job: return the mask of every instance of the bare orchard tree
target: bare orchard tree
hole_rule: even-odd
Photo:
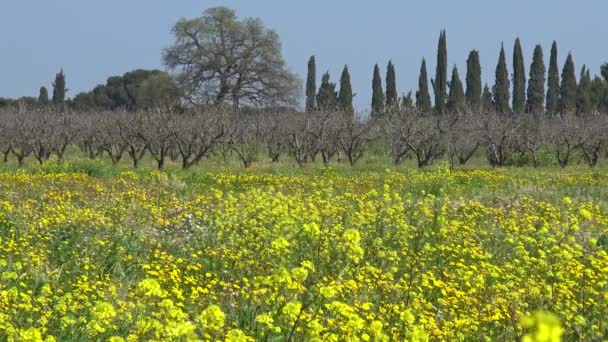
[[[337,143],[340,148],[347,158],[352,167],[363,155],[365,150],[369,144],[377,138],[377,134],[374,130],[377,126],[379,122],[372,119],[366,119],[366,120],[354,115],[342,115],[339,123]]]
[[[118,127],[118,132],[121,139],[126,147],[127,152],[132,161],[134,168],[138,168],[140,162],[144,156],[148,148],[146,140],[142,138],[141,133],[145,128],[145,115],[139,114],[135,114],[124,111],[116,112]]]
[[[295,74],[288,70],[282,56],[280,40],[277,33],[265,27],[259,18],[246,18],[239,21],[234,10],[224,7],[208,8],[201,17],[192,19],[181,19],[174,27],[172,31],[175,37],[175,43],[163,52],[163,63],[170,69],[178,72],[178,83],[183,90],[185,96],[190,102],[198,104],[222,104],[230,100],[235,111],[242,104],[258,106],[294,105],[300,90],[300,81]]]
[[[11,115],[5,111],[0,111],[0,151],[3,155],[3,161],[4,163],[8,162],[8,155],[12,152],[14,136],[14,127],[13,127]]]
[[[421,168],[432,165],[435,161],[443,156],[446,152],[446,134],[450,117],[443,115],[419,115],[414,111],[404,113],[404,120],[402,129],[405,130],[404,135],[407,139],[405,142],[408,148],[414,155],[417,161],[418,168]]]
[[[579,146],[583,140],[582,126],[583,120],[579,117],[573,114],[561,114],[563,115],[552,117],[547,119],[546,131],[548,136],[548,143],[550,144],[554,151],[557,161],[562,168],[565,168],[569,163],[570,158],[572,154]]]
[[[448,117],[446,124],[448,158],[452,167],[457,163],[462,166],[466,164],[473,156],[478,149],[481,143],[481,133],[476,129],[474,124],[475,116],[468,114],[464,114],[454,117]]]
[[[196,113],[185,113],[179,116],[174,116],[170,121],[173,138],[182,160],[182,168],[187,169],[199,163],[201,159],[207,155],[212,149],[218,145],[227,134],[226,121],[227,114],[222,111],[214,112],[204,111]]]
[[[309,161],[309,157],[312,153],[311,152],[313,144],[312,143],[312,137],[310,121],[309,117],[303,113],[297,113],[290,118],[289,122],[286,122],[286,127],[284,132],[290,154],[292,155],[298,165],[302,167]]]
[[[104,113],[93,113],[80,113],[76,116],[77,120],[77,125],[79,128],[79,134],[77,140],[79,141],[79,145],[82,151],[86,154],[89,159],[95,159],[101,156],[104,150],[104,137],[106,136],[106,132],[104,131],[103,118]]]
[[[506,165],[511,160],[512,154],[518,149],[518,122],[511,114],[503,114],[492,112],[487,112],[478,114],[476,120],[477,129],[481,137],[481,141],[487,150],[487,158],[492,167],[501,167]]]
[[[550,129],[547,126],[546,117],[543,115],[530,114],[528,115],[524,115],[518,118],[519,122],[518,129],[518,138],[519,142],[518,144],[522,150],[530,154],[534,167],[539,168],[541,164],[538,154],[542,146],[544,146],[546,142],[546,132]]]
[[[264,123],[262,113],[234,113],[227,118],[228,122],[228,137],[227,141],[228,145],[234,152],[242,163],[245,168],[249,168],[253,162],[257,161],[264,147],[263,142],[263,127]]]
[[[285,130],[287,121],[291,119],[287,116],[293,114],[283,114],[279,112],[274,113],[268,113],[263,116],[263,124],[261,125],[262,133],[262,138],[267,150],[268,156],[273,163],[277,163],[281,155],[285,152],[287,145]]]
[[[121,118],[119,114],[112,112],[106,112],[105,115],[99,118],[100,131],[102,135],[101,142],[103,149],[110,158],[113,165],[117,165],[122,158],[127,148],[127,146],[121,136],[120,127],[119,128]]]
[[[390,154],[394,165],[398,165],[401,164],[410,151],[408,143],[411,130],[409,129],[411,125],[410,120],[413,120],[414,116],[407,113],[392,113],[383,118],[383,121],[381,127],[384,134],[384,141],[390,149]]]
[[[591,167],[595,167],[597,164],[601,155],[605,152],[608,144],[608,119],[607,115],[594,113],[585,115],[581,123],[580,138],[579,147],[587,163]]]
[[[19,166],[23,165],[25,158],[32,154],[34,147],[33,141],[34,139],[34,124],[32,118],[28,115],[21,115],[25,112],[17,114],[16,113],[11,116],[11,125],[9,129],[13,132],[12,136],[13,138],[11,151],[16,158]]]
[[[173,137],[173,132],[171,128],[168,124],[176,114],[171,107],[165,107],[152,110],[148,112],[142,112],[134,113],[134,115],[140,116],[141,128],[138,133],[140,140],[144,142],[150,154],[155,161],[159,170],[163,169],[172,148],[175,148],[175,143]]]
[[[53,152],[57,155],[59,161],[63,160],[66,151],[68,147],[75,142],[80,133],[80,122],[79,118],[76,114],[68,112],[63,112],[59,113],[55,113],[53,123],[55,127],[54,131],[57,133],[54,138],[55,139]]]

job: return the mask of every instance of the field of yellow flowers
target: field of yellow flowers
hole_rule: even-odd
[[[79,172],[7,170],[0,172],[0,341],[193,341],[198,340],[261,341],[426,341],[431,340],[511,341],[600,340],[608,338],[608,173],[588,170],[520,172],[516,170],[454,171],[441,167],[428,171],[341,172],[331,169],[286,173],[266,171],[231,171],[187,174],[140,171],[100,177]]]

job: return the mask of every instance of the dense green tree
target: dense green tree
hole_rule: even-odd
[[[395,69],[393,64],[390,60],[387,67],[386,78],[386,110],[394,110],[399,104],[397,91]]]
[[[39,91],[38,102],[41,105],[45,105],[49,104],[49,95],[46,87],[42,86]]]
[[[493,112],[495,111],[495,106],[493,101],[492,94],[488,85],[486,84],[485,84],[482,95],[482,109],[484,113]]]
[[[66,87],[66,83],[65,74],[62,68],[61,71],[56,74],[55,80],[53,83],[53,95],[52,97],[53,103],[58,104],[63,103],[66,99],[66,94],[68,90]]]
[[[306,86],[306,112],[311,112],[315,110],[316,96],[316,65],[315,56],[311,56],[308,62],[308,70]]]
[[[524,58],[519,38],[517,38],[514,45],[513,60],[513,91],[512,108],[515,113],[523,113],[525,108],[526,86]]]
[[[447,39],[445,29],[440,34],[438,45],[437,57],[436,74],[435,78],[432,82],[435,96],[435,108],[438,113],[444,113],[446,104],[447,94]]]
[[[560,89],[560,112],[564,114],[568,113],[572,113],[576,111],[577,84],[575,72],[575,68],[573,58],[571,54],[569,53],[563,68],[562,71]]]
[[[384,109],[385,99],[382,87],[382,83],[381,79],[379,66],[376,64],[374,68],[373,78],[372,83],[372,109],[371,113],[372,117],[380,116],[384,114]]]
[[[576,105],[577,113],[589,114],[592,110],[591,89],[591,78],[589,70],[583,65],[580,76],[580,80],[577,89],[577,94]]]
[[[454,65],[452,73],[451,81],[449,83],[449,94],[447,102],[447,110],[451,113],[463,113],[465,110],[465,96],[462,83],[459,77],[458,69],[456,65]]]
[[[349,71],[347,66],[345,65],[341,75],[340,82],[340,88],[338,96],[338,106],[340,111],[350,114],[354,113],[353,102],[353,97],[354,97],[352,89]]]
[[[506,113],[510,112],[509,103],[510,92],[509,87],[510,89],[509,75],[507,67],[504,46],[501,46],[501,49],[498,62],[496,69],[495,76],[495,84],[493,90],[493,97],[495,106],[498,113]]]
[[[530,68],[528,88],[527,91],[527,97],[526,112],[535,114],[542,113],[544,109],[545,95],[545,68],[542,49],[541,45],[536,45],[533,56],[533,60]]]
[[[318,110],[333,111],[337,109],[337,94],[335,89],[337,84],[330,82],[330,75],[327,71],[322,77],[322,79],[317,96],[317,106]]]
[[[558,59],[558,55],[557,43],[553,41],[551,50],[549,68],[548,70],[547,83],[546,108],[546,112],[550,114],[556,114],[559,110],[560,85],[559,82]]]
[[[481,67],[480,63],[479,52],[473,49],[469,54],[467,61],[466,90],[466,107],[474,112],[478,112],[481,108],[482,83],[481,80]]]
[[[600,68],[602,77],[604,78],[604,80],[608,81],[608,63],[603,63]]]
[[[428,79],[425,59],[423,58],[420,70],[418,85],[418,90],[416,93],[416,106],[419,111],[423,113],[429,113],[432,107],[431,100],[429,92],[428,83]]]
[[[179,105],[181,94],[180,90],[169,74],[161,72],[152,74],[139,82],[140,84],[136,91],[135,102],[136,109],[170,108],[173,108]],[[100,100],[98,97],[97,101],[99,104]]]
[[[412,91],[409,91],[407,95],[403,95],[401,99],[401,110],[404,111],[409,111],[415,108],[414,103],[414,101],[412,97]]]
[[[602,78],[597,75],[591,82],[590,88],[592,108],[604,114],[608,114],[608,80]]]

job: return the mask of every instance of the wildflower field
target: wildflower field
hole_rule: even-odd
[[[339,171],[331,168],[286,172],[271,170],[201,172],[197,173],[127,171],[106,175],[93,175],[67,168],[44,168],[37,170],[3,170],[0,174],[0,341],[183,341],[206,340],[249,341],[413,341],[440,340],[501,341],[608,340],[608,173],[601,169],[539,170],[516,169],[463,171],[440,167],[430,170]]]

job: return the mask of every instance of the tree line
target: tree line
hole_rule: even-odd
[[[459,112],[492,112],[518,114],[529,113],[537,114],[544,113],[553,115],[573,113],[608,112],[608,63],[601,65],[601,76],[596,76],[592,79],[589,69],[583,64],[578,81],[577,80],[573,55],[569,53],[561,70],[561,79],[559,71],[557,42],[552,42],[548,71],[545,66],[543,50],[540,44],[535,46],[528,76],[526,77],[524,55],[519,37],[514,41],[511,77],[503,44],[501,47],[495,71],[495,81],[491,88],[488,84],[482,85],[481,68],[479,51],[473,49],[468,56],[465,83],[462,82],[457,66],[453,66],[450,79],[448,81],[447,48],[447,37],[444,29],[439,37],[435,78],[431,79],[429,84],[426,59],[422,59],[419,75],[418,88],[413,99],[412,93],[399,97],[396,83],[395,66],[391,60],[387,63],[385,81],[387,90],[383,90],[381,73],[378,64],[374,65],[372,83],[371,116],[376,117],[403,107],[415,107],[419,112],[441,114]],[[330,82],[330,76],[328,72],[324,74],[318,91],[316,85],[316,64],[315,55],[309,58],[306,86],[306,112],[333,109],[352,113],[352,89],[348,67],[344,66],[340,81],[340,90],[336,91],[336,84]],[[431,99],[430,89],[434,90],[434,104]]]

